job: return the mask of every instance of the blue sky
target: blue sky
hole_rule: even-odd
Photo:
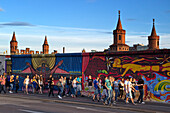
[[[88,53],[92,50],[102,51],[107,48],[113,43],[113,37],[112,32],[116,27],[118,16],[118,10],[122,11],[121,12],[121,19],[123,27],[126,31],[126,43],[131,46],[138,43],[148,44],[147,36],[150,35],[152,27],[152,19],[155,18],[157,34],[160,36],[160,48],[170,48],[170,1],[168,0],[0,0],[0,52],[7,50],[9,51],[9,42],[12,37],[12,32],[15,31],[18,43],[19,49],[24,49],[29,46],[32,50],[36,50],[41,51],[45,35],[47,35],[51,53],[54,50],[58,50],[59,53],[62,52],[62,47],[66,47],[66,52],[80,52],[84,48]]]

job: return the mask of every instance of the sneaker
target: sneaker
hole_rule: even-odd
[[[94,101],[94,99],[91,100]]]
[[[132,103],[134,105],[138,105],[136,103]]]
[[[129,101],[125,102],[127,104],[130,102],[127,102]]]
[[[145,102],[141,102],[141,104],[145,104]]]
[[[97,101],[100,102],[100,100]]]
[[[62,97],[60,96],[57,97],[60,99],[62,99]]]

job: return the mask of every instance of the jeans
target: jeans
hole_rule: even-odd
[[[54,95],[53,90],[55,89],[52,87],[50,87],[50,91],[48,96],[50,97],[51,93],[52,95],[53,97]]]
[[[73,87],[72,92],[73,95],[77,94],[76,93],[77,88],[75,87]]]
[[[111,104],[113,95],[112,90],[113,89],[109,89],[108,92],[108,96],[106,102],[107,100],[108,104]]]
[[[115,89],[115,101],[117,101],[117,98],[119,94],[119,89]]]
[[[62,85],[60,88],[59,86],[60,92],[59,94],[62,98],[63,89]]]
[[[101,97],[101,91],[102,90],[98,89],[99,99],[100,101]]]
[[[5,85],[0,85],[0,93],[3,91],[6,95],[6,89]]]
[[[143,89],[139,89],[140,95],[137,101],[140,101],[142,104],[143,100]]]
[[[12,92],[13,88],[13,83],[11,83],[10,85],[10,89]]]

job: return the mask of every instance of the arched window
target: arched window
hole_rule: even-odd
[[[119,35],[119,40],[121,40],[121,35]]]

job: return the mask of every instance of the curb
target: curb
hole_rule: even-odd
[[[78,102],[69,101],[61,100],[54,100],[48,99],[34,98],[23,97],[19,96],[21,97],[17,96],[13,96],[5,95],[1,95],[1,97],[17,98],[21,99],[34,100],[38,100],[44,102],[48,102],[63,103],[68,104],[83,105],[90,106],[99,107],[106,108],[117,109],[124,110],[135,111],[140,112],[151,113],[155,113],[159,111],[148,110],[142,109],[140,109],[131,108],[116,106],[110,106],[100,105],[88,103]]]

